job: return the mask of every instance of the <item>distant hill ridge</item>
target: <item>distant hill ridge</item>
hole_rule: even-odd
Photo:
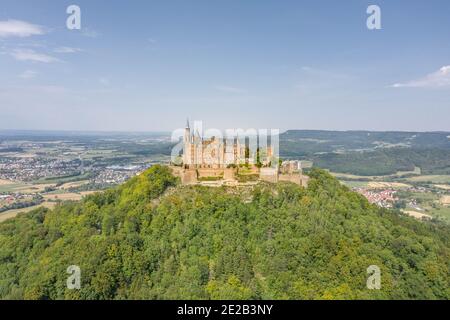
[[[310,130],[288,130],[280,136],[280,141],[308,139],[313,139],[323,144],[328,145],[340,146],[345,149],[357,149],[372,148],[382,143],[402,146],[408,146],[414,148],[450,148],[450,132],[402,132],[388,131],[384,132],[370,131],[332,131]]]
[[[390,132],[356,131],[293,130],[289,130],[280,135],[280,156],[284,159],[296,159],[312,161],[315,166],[337,172],[365,176],[388,175],[394,174],[399,171],[412,171],[418,166],[424,174],[431,174],[446,175],[450,174],[450,132]],[[169,156],[174,145],[171,141],[169,133],[97,133],[25,131],[21,132],[11,131],[0,131],[0,140],[26,140],[42,142],[69,140],[73,143],[79,142],[95,147],[111,148],[135,155],[145,156],[160,155]],[[0,153],[11,152],[8,148],[0,148]],[[141,139],[150,139],[147,144],[142,144]],[[114,143],[108,143],[108,139],[114,139]]]
[[[320,131],[290,130],[280,135],[280,155],[285,158],[302,159],[313,161],[314,165],[323,168],[336,172],[370,176],[394,174],[399,171],[413,171],[415,167],[419,167],[424,174],[450,174],[450,134],[443,132],[381,132],[359,131]]]

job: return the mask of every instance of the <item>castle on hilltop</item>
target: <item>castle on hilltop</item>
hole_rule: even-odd
[[[245,140],[241,140],[239,136],[233,137],[232,139],[212,137],[208,138],[203,138],[197,130],[195,133],[191,130],[189,122],[187,120],[183,141],[183,154],[182,159],[185,169],[194,168],[222,169],[232,166],[238,166],[242,164],[266,166],[270,163],[270,159],[273,155],[272,148],[268,145],[264,150],[256,149],[257,154],[251,154],[251,151]]]
[[[269,146],[267,142],[267,136],[262,137],[250,134],[223,138],[214,136],[206,138],[197,130],[192,130],[188,120],[183,137],[183,153],[181,157],[181,163],[177,161],[177,165],[172,166],[173,173],[181,178],[182,184],[201,184],[213,186],[224,185],[254,184],[263,181],[274,183],[281,181],[291,182],[306,187],[309,178],[302,174],[301,162],[296,160],[281,162],[278,157],[277,148],[278,136],[274,147],[272,137]]]

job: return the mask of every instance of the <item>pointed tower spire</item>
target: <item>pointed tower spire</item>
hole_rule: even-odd
[[[186,123],[186,128],[190,128],[189,119],[188,117]]]

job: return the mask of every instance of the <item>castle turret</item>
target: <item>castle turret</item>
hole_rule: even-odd
[[[185,128],[184,139],[185,143],[188,142],[190,142],[190,128],[189,119],[187,119],[186,127]]]
[[[187,119],[187,121],[185,129],[184,138],[183,143],[184,141],[183,152],[183,163],[185,166],[189,166],[191,163],[191,135],[190,130],[189,119]]]

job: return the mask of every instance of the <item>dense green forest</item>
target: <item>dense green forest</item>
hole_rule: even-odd
[[[198,186],[180,186],[167,167],[154,166],[143,174],[116,188],[87,197],[82,202],[61,204],[53,210],[39,209],[0,224],[0,298],[9,299],[247,299],[450,299],[450,228],[435,222],[421,222],[369,204],[362,196],[352,192],[324,171],[313,168],[308,189],[287,183],[261,184],[253,188],[210,188]],[[70,264],[81,267],[81,290],[70,290],[66,288],[67,268]],[[367,267],[374,264],[381,268],[381,290],[367,290]]]

